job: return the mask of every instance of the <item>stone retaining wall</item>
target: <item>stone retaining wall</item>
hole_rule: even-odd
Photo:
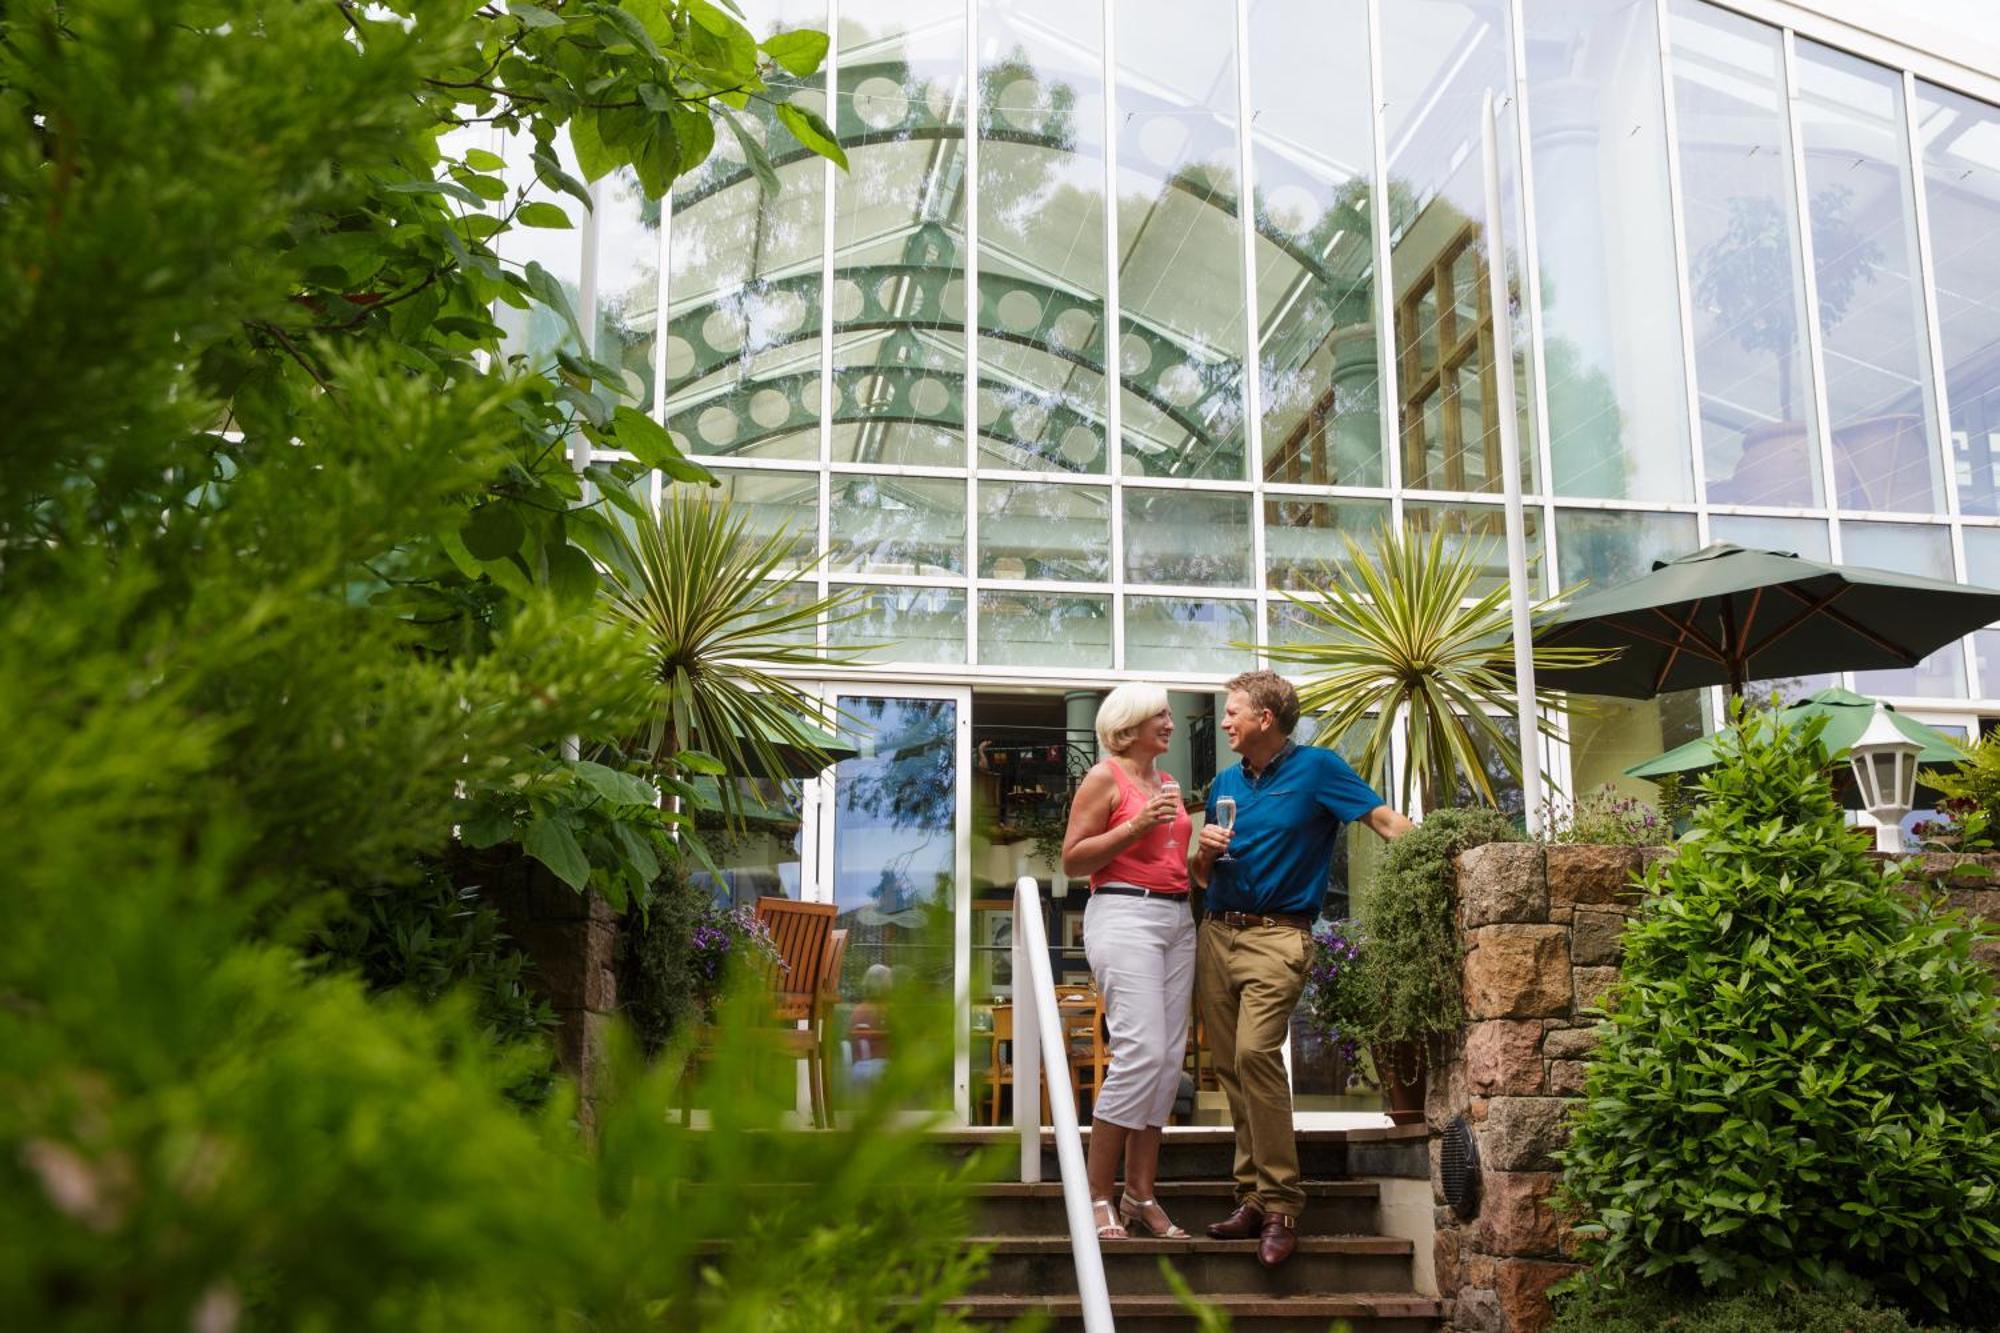
[[[1457,862],[1467,1026],[1431,1071],[1427,1111],[1436,1184],[1440,1132],[1462,1113],[1475,1126],[1484,1190],[1475,1214],[1463,1218],[1435,1196],[1434,1268],[1454,1329],[1484,1333],[1530,1333],[1550,1323],[1546,1289],[1576,1270],[1567,1229],[1548,1204],[1561,1179],[1554,1153],[1566,1143],[1568,1122],[1596,1036],[1590,1009],[1618,976],[1623,930],[1639,899],[1633,878],[1669,849],[1496,843],[1466,852]],[[1953,905],[1990,920],[2000,920],[2000,890],[1978,886],[2000,880],[2000,856],[1930,855],[1911,859],[1909,878],[1945,888]]]

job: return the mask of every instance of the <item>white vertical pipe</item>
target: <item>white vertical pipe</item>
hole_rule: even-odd
[[[1488,280],[1496,367],[1495,382],[1501,444],[1518,721],[1526,824],[1530,836],[1541,832],[1541,752],[1535,692],[1530,588],[1528,584],[1524,508],[1513,371],[1512,329],[1501,226],[1502,214],[1496,122],[1498,105],[1490,88],[1482,97],[1480,125],[1484,173]]]

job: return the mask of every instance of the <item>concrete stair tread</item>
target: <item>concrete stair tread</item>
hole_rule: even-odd
[[[1227,1180],[1162,1180],[1156,1183],[1155,1196],[1161,1198],[1233,1198],[1234,1182]],[[1032,1183],[1000,1182],[982,1184],[973,1187],[974,1198],[1048,1198],[1062,1196],[1062,1183],[1056,1180]],[[1308,1198],[1349,1198],[1372,1199],[1379,1197],[1380,1187],[1377,1182],[1360,1180],[1308,1180],[1300,1183]]]
[[[1171,1254],[1178,1253],[1255,1255],[1257,1240],[1216,1240],[1200,1236],[1185,1240],[1143,1237],[1105,1240],[1100,1247],[1107,1256],[1127,1254]],[[1297,1238],[1298,1255],[1331,1254],[1360,1255],[1412,1255],[1414,1244],[1407,1239],[1387,1236],[1353,1235],[1318,1236],[1301,1233]],[[974,1235],[971,1242],[990,1248],[995,1254],[1069,1254],[1072,1246],[1068,1235]]]
[[[1284,1317],[1347,1318],[1385,1317],[1404,1318],[1437,1318],[1443,1313],[1440,1301],[1411,1292],[1394,1291],[1284,1296],[1248,1295],[1220,1295],[1201,1297],[1203,1303],[1234,1318]],[[945,1303],[947,1308],[1002,1319],[1040,1310],[1059,1317],[1081,1315],[1081,1299],[1074,1296],[1034,1296],[994,1295],[962,1298]],[[1170,1295],[1124,1295],[1110,1298],[1116,1316],[1179,1315],[1186,1313],[1178,1298]]]
[[[1409,1141],[1428,1142],[1428,1126],[1418,1125],[1345,1128],[1302,1128],[1294,1131],[1298,1143],[1383,1143]],[[935,1143],[991,1144],[1019,1140],[1018,1131],[1011,1126],[974,1126],[932,1130],[925,1137]],[[1168,1127],[1162,1138],[1162,1151],[1170,1151],[1175,1144],[1234,1144],[1234,1130],[1227,1126]],[[1045,1125],[1040,1131],[1043,1142],[1053,1142],[1055,1130]],[[1087,1140],[1092,1130],[1089,1125],[1080,1126],[1080,1134]]]

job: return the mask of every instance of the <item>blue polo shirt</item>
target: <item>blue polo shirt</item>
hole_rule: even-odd
[[[1219,774],[1211,785],[1205,814],[1214,821],[1217,797],[1235,797],[1238,812],[1229,851],[1234,860],[1214,863],[1205,910],[1318,917],[1322,909],[1336,838],[1344,824],[1361,820],[1384,800],[1333,750],[1289,743],[1257,777],[1248,776],[1240,762]]]

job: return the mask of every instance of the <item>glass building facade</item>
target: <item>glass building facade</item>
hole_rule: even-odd
[[[1262,646],[1300,632],[1288,598],[1385,523],[1476,545],[1504,578],[1498,375],[1513,377],[1535,574],[1544,591],[1616,582],[1715,540],[2000,586],[2000,109],[1905,69],[1704,0],[742,0],[753,29],[812,27],[834,34],[828,65],[795,93],[833,121],[852,165],[845,173],[809,154],[754,103],[735,126],[775,161],[776,191],[752,172],[734,134],[661,205],[614,176],[584,234],[544,234],[535,257],[574,286],[599,350],[690,455],[710,467],[760,531],[787,524],[823,588],[859,588],[863,614],[820,631],[830,645],[866,645],[867,666],[834,673],[827,696],[958,747],[956,795],[902,827],[936,834],[887,858],[953,889],[963,951],[981,946],[979,895],[1047,862],[1004,836],[1050,819],[1063,763],[1035,752],[1031,732],[1087,749],[1089,714],[1063,693],[1148,677],[1184,693],[1193,776],[1213,767],[1202,702]],[[1594,786],[1704,726],[1715,700],[1694,695],[1578,711],[1553,759],[1572,790]],[[2000,628],[1902,670],[1860,673],[1846,682],[1969,735],[2000,705]],[[1479,115],[1489,91],[1499,100],[1506,310],[1489,299]],[[863,817],[830,787],[776,860],[846,864]],[[795,864],[770,884],[898,910],[881,859],[861,852],[856,883]],[[1513,364],[1496,365],[1496,319],[1512,328]]]

